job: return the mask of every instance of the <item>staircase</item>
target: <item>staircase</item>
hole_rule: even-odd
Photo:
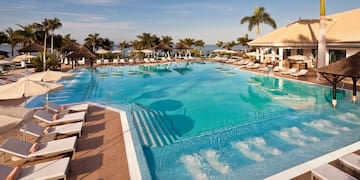
[[[171,126],[168,120],[165,117],[167,116],[163,112],[141,108],[133,109],[134,120],[136,124],[136,128],[143,145],[151,147],[159,147],[174,143],[179,137],[177,133]]]

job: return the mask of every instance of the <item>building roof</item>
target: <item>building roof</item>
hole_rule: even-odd
[[[343,76],[347,77],[351,77],[360,78],[360,69],[359,71],[360,63],[360,52],[357,53],[349,57],[335,62],[330,64],[330,65],[317,69],[316,70],[317,72],[325,74],[331,74]]]
[[[276,30],[270,33],[258,38],[248,43],[251,46],[316,46],[318,42],[319,28],[319,19],[306,19],[302,20],[299,20],[292,23]],[[326,40],[329,45],[346,44],[349,46],[353,46],[360,47],[360,23],[356,23],[360,21],[360,8],[358,9],[352,10],[332,15],[326,16]]]

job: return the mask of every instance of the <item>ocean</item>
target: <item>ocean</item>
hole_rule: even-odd
[[[204,54],[208,54],[214,50],[216,49],[220,49],[215,45],[213,44],[209,44],[207,45],[206,45],[202,48],[201,49]],[[8,55],[11,56],[11,49],[9,44],[1,44],[0,47],[0,51],[4,51],[8,52]],[[14,48],[14,56],[19,55],[19,53],[15,50],[17,50],[21,47],[18,45]],[[241,46],[236,46],[232,49],[237,50],[241,50],[244,48]],[[114,45],[113,48],[113,50],[118,49],[117,45]],[[127,48],[125,51],[127,55]]]

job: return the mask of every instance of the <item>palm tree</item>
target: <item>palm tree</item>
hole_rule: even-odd
[[[62,43],[62,47],[64,47],[65,46],[76,42],[76,40],[71,38],[71,36],[70,38],[71,34],[65,34],[67,35],[63,36]]]
[[[216,44],[217,47],[222,48],[224,44],[224,42],[222,41],[218,41]]]
[[[4,43],[8,43],[8,36],[2,31],[0,31],[0,44]]]
[[[107,50],[111,50],[113,48],[114,42],[112,41],[108,38],[103,38],[105,39],[101,38],[100,39],[100,45],[103,49]]]
[[[127,42],[125,41],[122,42],[120,42],[118,46],[122,52],[123,54],[123,50],[132,46]],[[124,57],[124,54],[123,55]]]
[[[37,23],[33,23],[33,25],[34,29],[38,32],[42,32],[44,35],[44,42],[43,59],[43,71],[46,71],[47,67],[46,62],[46,56],[47,42],[46,44],[47,40],[47,36],[51,26],[50,25],[50,20],[46,18],[45,18],[41,24]]]
[[[238,44],[234,41],[229,41],[231,42],[228,42],[224,44],[224,48],[229,49],[227,50],[232,50],[233,47],[237,45]]]
[[[9,29],[8,27],[5,31],[7,34],[7,41],[10,45],[11,51],[11,56],[14,56],[14,49],[18,42],[18,34],[13,29],[9,27]]]
[[[52,38],[51,39],[51,53],[53,53],[54,45],[54,31],[62,26],[62,24],[59,19],[55,17],[54,19],[50,19],[49,22],[49,30],[50,28]]]
[[[160,42],[161,43],[170,47],[173,47],[174,43],[172,42],[173,40],[174,39],[170,36],[169,36],[165,35],[167,36],[162,36]]]
[[[16,34],[18,34],[19,42],[20,43],[24,46],[28,44],[37,42],[38,40],[37,41],[36,31],[33,25],[29,25],[23,26],[25,25],[16,24],[21,28],[18,30],[16,30]]]
[[[202,40],[196,40],[194,43],[195,46],[201,48],[203,48],[205,44],[206,43]]]
[[[181,42],[179,43],[183,43],[189,46],[190,48],[193,44],[194,46],[195,40],[196,39],[190,38],[184,38],[186,39],[182,39],[178,40]]]
[[[88,34],[88,37],[83,41],[85,41],[85,45],[87,48],[92,50],[92,52],[95,52],[96,49],[98,49],[98,46],[99,48],[102,40],[102,38],[100,38],[98,33],[93,33],[95,34]]]
[[[326,32],[325,11],[325,0],[320,0],[320,27],[319,36],[318,47],[318,51],[317,68],[319,68],[325,66],[326,48],[326,38],[325,36]]]
[[[155,45],[156,41],[158,41],[158,37],[156,35],[152,35],[149,33],[142,33],[142,34],[137,36],[137,39],[138,37],[140,43],[142,44],[142,48],[151,49],[152,46]]]
[[[246,52],[248,47],[249,47],[248,42],[249,42],[252,40],[248,38],[248,34],[245,34],[245,36],[237,38],[237,40],[238,44],[244,47],[245,48],[245,52]]]
[[[251,31],[256,25],[257,29],[257,33],[259,36],[260,32],[260,24],[263,23],[267,24],[274,28],[275,30],[277,26],[275,22],[268,13],[265,12],[265,8],[263,7],[256,7],[254,10],[253,15],[251,16],[246,16],[241,19],[241,24],[248,22],[248,30]]]

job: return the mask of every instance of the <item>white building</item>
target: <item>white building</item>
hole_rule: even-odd
[[[309,59],[316,58],[317,54],[319,31],[319,19],[306,19],[302,20],[299,20],[292,23],[254,40],[248,43],[251,47],[255,47],[260,55],[256,58],[263,62],[266,53],[279,54],[280,66],[285,58],[286,60],[288,56],[300,54],[309,57]],[[348,57],[360,51],[360,8],[353,10],[326,16],[326,39],[327,43],[326,56],[326,65],[342,58]]]

